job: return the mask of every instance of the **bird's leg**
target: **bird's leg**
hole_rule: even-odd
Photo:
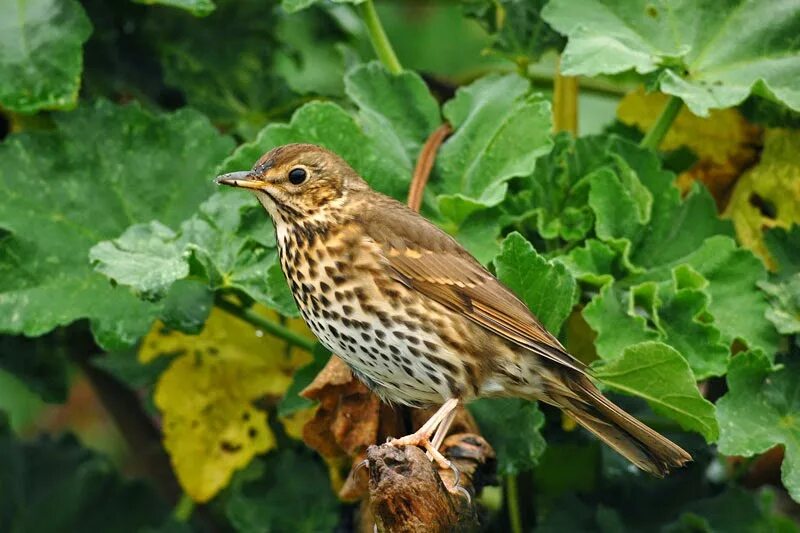
[[[451,463],[438,450],[438,446],[434,446],[434,442],[438,439],[438,445],[442,441],[447,430],[446,426],[440,436],[440,430],[446,421],[448,428],[452,421],[452,415],[458,405],[459,400],[455,398],[450,398],[423,425],[421,428],[414,433],[388,442],[393,446],[421,446],[425,448],[429,457],[436,462],[441,468],[451,468]],[[434,434],[436,431],[436,436],[432,443],[431,438]]]
[[[453,408],[442,421],[436,431],[431,442],[432,446],[437,450],[439,449],[448,432],[457,413],[457,409]]]

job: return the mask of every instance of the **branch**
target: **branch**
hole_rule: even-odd
[[[463,493],[453,488],[454,480],[452,470],[439,471],[422,450],[416,447],[399,448],[385,444],[381,446],[372,446],[368,449],[370,508],[378,531],[397,533],[410,533],[436,531],[471,531],[477,528],[477,516],[474,507]],[[494,454],[490,446],[479,436],[466,434],[450,435],[445,442],[444,451],[460,471],[460,486],[472,493],[479,489],[473,482],[488,479],[485,473],[494,471]]]

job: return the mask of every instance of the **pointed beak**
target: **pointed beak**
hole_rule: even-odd
[[[215,178],[215,182],[219,184],[250,189],[261,190],[267,185],[267,183],[258,179],[249,171],[240,171],[221,175]]]

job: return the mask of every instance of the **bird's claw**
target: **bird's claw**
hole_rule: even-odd
[[[352,469],[353,475],[354,476],[363,468],[368,467],[369,463],[369,459],[364,459],[353,467]]]

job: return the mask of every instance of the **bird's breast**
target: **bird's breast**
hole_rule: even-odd
[[[386,400],[412,405],[440,404],[446,398],[468,395],[465,384],[466,375],[457,353],[457,331],[445,337],[440,333],[451,330],[447,317],[433,314],[423,298],[393,279],[383,263],[380,250],[368,239],[364,239],[356,225],[345,225],[326,231],[313,231],[309,228],[286,229],[277,231],[281,264],[301,315],[322,344],[343,359],[363,381]]]

